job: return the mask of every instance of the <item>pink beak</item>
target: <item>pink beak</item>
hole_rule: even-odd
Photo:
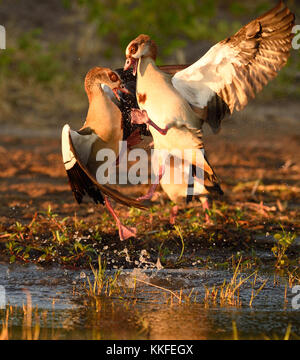
[[[128,70],[131,67],[133,67],[133,75],[135,76],[137,71],[138,59],[136,59],[132,57],[128,57],[126,60],[124,67],[124,71]]]

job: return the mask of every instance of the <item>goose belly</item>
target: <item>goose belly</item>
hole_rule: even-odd
[[[176,184],[172,183],[168,184],[161,182],[160,184],[163,190],[167,195],[171,201],[175,203],[179,203],[180,202],[185,201],[187,194],[187,188],[188,190],[187,184]],[[195,180],[194,185],[193,194],[196,196],[203,195],[207,194],[207,191],[203,185],[196,181]]]
[[[177,158],[172,157],[165,162],[165,169],[164,174],[160,182],[161,187],[171,200],[176,203],[186,199],[188,192],[188,184],[190,172],[190,165],[185,166],[183,161]],[[203,179],[194,178],[194,183],[192,192],[194,196],[200,195],[208,193],[207,192],[203,184]]]

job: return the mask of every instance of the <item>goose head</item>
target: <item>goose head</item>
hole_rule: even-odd
[[[88,72],[85,78],[85,89],[87,94],[89,98],[98,93],[105,87],[109,87],[112,91],[117,99],[120,100],[119,96],[118,91],[128,94],[129,92],[124,85],[122,80],[118,74],[118,73],[108,68],[100,67],[94,67]]]
[[[157,46],[155,42],[147,35],[141,34],[135,39],[131,41],[128,45],[126,49],[126,61],[124,66],[124,70],[128,70],[131,67],[133,67],[133,75],[136,75],[137,67],[139,59],[143,57],[151,57],[155,61],[157,54]]]

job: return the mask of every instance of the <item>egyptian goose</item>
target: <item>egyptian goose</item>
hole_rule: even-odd
[[[97,160],[97,152],[102,149],[111,149],[117,156],[119,153],[119,143],[123,138],[122,114],[119,109],[104,92],[102,85],[107,85],[118,100],[120,97],[119,92],[128,94],[128,90],[124,86],[122,81],[117,73],[107,68],[95,67],[88,72],[85,78],[85,90],[87,94],[89,102],[89,107],[85,123],[80,130],[76,131],[70,129],[69,124],[64,126],[62,132],[62,154],[63,160],[71,188],[75,197],[76,201],[80,204],[85,193],[97,203],[105,204],[107,208],[114,218],[118,226],[120,239],[123,240],[136,235],[136,229],[127,227],[122,224],[110,204],[109,197],[124,205],[145,208],[141,203],[133,199],[128,198],[116,190],[106,185],[100,184],[97,180],[97,171],[99,167],[103,162]]]
[[[181,66],[177,69],[174,65],[168,75],[156,66],[155,61],[157,53],[157,47],[154,41],[147,35],[141,35],[129,43],[126,49],[126,59],[124,71],[133,66],[133,72],[137,77],[137,86],[136,95],[140,110],[132,110],[132,121],[139,124],[144,123],[151,125],[150,130],[154,140],[154,147],[158,149],[165,149],[171,152],[172,148],[181,149],[196,149],[203,148],[202,137],[202,129],[203,121],[207,121],[216,133],[220,128],[221,120],[228,114],[232,114],[234,109],[238,111],[242,110],[247,103],[249,98],[253,98],[277,73],[286,63],[290,52],[292,37],[292,31],[295,17],[281,0],[276,7],[243,27],[234,35],[216,44],[201,58],[189,67]],[[204,182],[194,189],[194,194],[206,195],[212,189],[222,194],[215,174],[204,155],[203,165],[204,171]],[[181,185],[161,183],[163,189],[175,203],[180,198],[190,199],[187,189],[192,185],[195,170],[193,161],[188,177],[190,180]],[[143,198],[148,198],[152,196],[155,186],[154,184]],[[162,177],[163,170],[161,166],[157,179]],[[204,199],[203,205],[207,208],[207,203]]]

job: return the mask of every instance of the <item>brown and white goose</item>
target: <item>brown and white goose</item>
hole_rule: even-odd
[[[70,129],[69,125],[64,126],[62,132],[62,154],[70,185],[76,200],[80,204],[85,193],[97,203],[105,204],[108,209],[114,218],[118,226],[120,239],[123,240],[136,235],[136,229],[127,227],[122,224],[113,209],[109,201],[109,197],[124,205],[145,208],[141,203],[124,195],[107,185],[102,184],[97,181],[97,171],[103,162],[98,160],[97,153],[102,149],[111,149],[117,157],[119,153],[119,143],[123,138],[122,114],[119,109],[103,91],[102,85],[108,86],[119,99],[118,90],[124,93],[128,92],[117,73],[107,68],[95,67],[88,72],[85,78],[85,90],[87,94],[89,102],[89,108],[85,123],[80,130],[76,131]]]
[[[251,22],[242,28],[234,35],[216,44],[201,58],[193,64],[187,67],[182,66],[177,70],[175,65],[171,70],[175,75],[171,76],[166,74],[156,66],[155,61],[157,53],[157,47],[154,41],[147,35],[141,35],[129,43],[126,49],[126,59],[124,70],[133,67],[133,73],[137,73],[137,84],[136,95],[140,110],[133,111],[132,116],[134,122],[155,125],[150,128],[154,141],[154,148],[170,150],[175,149],[196,149],[203,148],[202,138],[202,129],[203,121],[207,121],[215,132],[219,130],[222,118],[236,110],[241,111],[250,99],[268,83],[286,63],[290,52],[292,37],[292,29],[295,17],[281,0],[276,7]],[[205,157],[203,162],[204,174],[204,183],[194,189],[194,194],[205,194],[212,189],[221,192],[217,178]],[[163,189],[173,201],[177,202],[179,198],[190,198],[187,193],[188,184],[176,185],[171,182],[167,184],[161,183]],[[151,196],[153,192],[153,186],[147,196]]]

